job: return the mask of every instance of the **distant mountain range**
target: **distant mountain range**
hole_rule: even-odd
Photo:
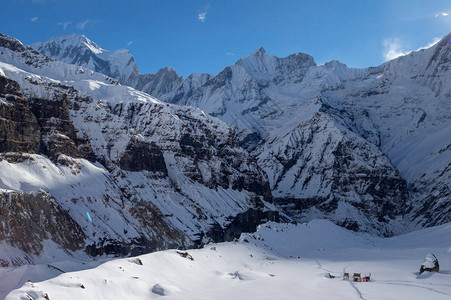
[[[219,241],[232,239],[244,231],[253,231],[263,220],[307,221],[314,218],[325,218],[347,228],[388,236],[418,227],[438,225],[451,221],[451,55],[451,33],[431,48],[414,52],[374,68],[352,69],[335,60],[318,67],[311,56],[300,53],[281,58],[268,55],[262,47],[215,75],[194,74],[182,79],[173,68],[164,68],[153,74],[140,74],[134,58],[127,50],[107,51],[85,37],[73,34],[54,38],[28,47],[13,38],[0,35],[0,136],[0,214],[9,221],[1,223],[0,240],[5,241],[0,259],[4,265],[22,264],[39,260],[48,249],[83,250],[90,255],[113,253],[120,255],[135,254],[173,247],[194,247],[212,239]]]
[[[299,219],[310,219],[312,215],[330,216],[332,210],[336,216],[335,220],[344,223],[357,220],[361,227],[375,226],[381,231],[380,224],[372,224],[375,219],[393,218],[397,215],[407,216],[408,222],[429,226],[451,221],[449,210],[451,175],[451,112],[450,108],[451,86],[451,33],[431,48],[414,52],[374,68],[350,69],[336,60],[318,67],[311,56],[299,52],[283,59],[267,54],[262,47],[215,75],[193,74],[184,79],[177,75],[172,68],[164,68],[153,74],[140,75],[123,71],[118,76],[106,73],[122,82],[167,102],[196,107],[222,120],[235,129],[242,145],[255,157],[268,175],[274,199],[285,207],[295,206]],[[75,52],[102,58],[85,45],[95,44],[82,36],[69,35],[34,44],[33,48],[49,56],[82,66],[89,66],[89,62],[75,60],[79,55],[64,56],[52,54]],[[119,59],[104,58],[104,63],[117,69],[126,70],[125,66],[113,67]],[[103,57],[111,57],[123,50],[109,52],[97,47],[99,53],[111,53]],[[60,43],[63,38],[68,41],[83,39],[84,43],[74,42]],[[134,58],[130,55],[128,61],[133,63],[133,70],[137,70]],[[377,202],[377,210],[366,210]],[[388,232],[395,230],[389,226]],[[138,84],[138,76],[142,81]]]

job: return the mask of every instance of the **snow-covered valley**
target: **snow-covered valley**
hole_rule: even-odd
[[[107,256],[90,263],[77,260],[55,262],[50,265],[23,266],[15,269],[0,269],[0,282],[10,282],[10,288],[19,288],[10,293],[5,299],[47,299],[79,299],[155,299],[165,296],[161,299],[449,299],[451,295],[451,242],[447,237],[451,236],[451,225],[444,225],[390,238],[380,238],[343,229],[326,220],[314,220],[308,223],[300,224],[265,223],[256,233],[242,235],[239,241],[205,245],[204,249],[188,250],[185,258],[185,251],[167,250],[132,258],[114,259],[109,262]],[[418,274],[419,268],[427,253],[435,253],[440,263],[440,272]],[[354,282],[342,279],[344,272],[371,275],[371,282]],[[329,273],[336,278],[326,278]],[[0,293],[9,292],[3,288]]]

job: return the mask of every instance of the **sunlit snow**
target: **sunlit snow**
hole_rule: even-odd
[[[13,285],[8,288],[21,287],[8,295],[6,299],[17,299],[28,295],[34,299],[45,299],[45,294],[51,299],[154,299],[163,296],[167,299],[451,299],[451,243],[446,237],[451,235],[451,225],[443,225],[388,239],[379,238],[346,230],[324,220],[314,220],[308,223],[295,225],[271,223],[261,225],[256,233],[242,235],[239,241],[219,244],[209,243],[203,249],[183,251],[170,250],[129,258],[117,259],[100,264],[105,257],[96,262],[66,261],[37,266],[24,266],[17,269],[1,269],[0,281]],[[418,273],[421,264],[428,253],[435,253],[440,263],[440,273]],[[344,272],[371,276],[371,282],[354,282],[342,279]],[[62,274],[62,271],[81,270]],[[8,287],[3,287],[2,292],[6,292]]]

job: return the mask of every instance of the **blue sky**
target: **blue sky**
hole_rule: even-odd
[[[378,65],[388,58],[425,46],[451,32],[451,0],[294,0],[279,0],[275,1],[261,0],[143,0],[111,1],[81,0],[75,1],[53,0],[2,0],[0,18],[0,32],[17,38],[26,44],[49,39],[53,36],[72,33],[83,34],[106,50],[129,49],[136,59],[141,73],[152,73],[165,66],[173,66],[179,74],[186,76],[193,72],[216,74],[226,66],[234,63],[242,56],[246,56],[259,46],[263,46],[267,53],[282,57],[298,52],[302,52],[312,55],[318,65],[336,59],[352,67],[366,67]]]

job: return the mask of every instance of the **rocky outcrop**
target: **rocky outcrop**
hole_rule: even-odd
[[[57,84],[53,84],[57,87],[63,87],[63,91],[56,95],[52,95],[56,98],[49,99],[35,98],[27,99],[21,94],[19,83],[1,76],[0,77],[0,96],[2,100],[0,103],[0,115],[1,119],[0,128],[0,134],[2,141],[0,148],[0,152],[11,152],[42,153],[50,157],[56,161],[59,155],[62,154],[77,158],[86,158],[94,161],[95,158],[89,143],[78,136],[72,121],[70,120],[69,105],[65,92],[66,88]]]
[[[48,194],[43,192],[37,193],[26,193],[10,191],[0,191],[0,214],[1,218],[0,227],[0,240],[27,253],[31,256],[41,255],[43,248],[43,244],[46,240],[50,240],[66,249],[74,251],[84,248],[85,235],[82,229],[71,217],[68,212],[63,209],[53,197]],[[11,262],[20,262],[20,258],[12,257]]]
[[[174,69],[170,67],[166,67],[159,70],[153,74],[140,74],[134,78],[132,77],[128,79],[123,83],[128,85],[132,87],[145,92],[159,99],[163,96],[173,93],[175,89],[179,87],[183,81],[182,77],[178,75]]]
[[[31,109],[37,119],[41,129],[40,152],[48,156],[56,161],[61,154],[76,158],[85,158],[92,161],[96,161],[89,142],[79,137],[73,123],[70,118],[69,107],[69,103],[67,98],[67,94],[60,93],[57,99],[51,99],[33,98],[30,100],[31,104]]]
[[[19,85],[15,82],[0,75],[0,152],[21,152],[36,153],[39,151],[40,135],[40,128],[36,119],[30,108],[28,100],[20,93]]]
[[[428,272],[439,272],[440,269],[439,264],[437,257],[433,254],[427,254],[424,261],[420,267],[419,275],[420,273],[420,276],[423,272],[427,271]]]
[[[258,225],[271,221],[276,222],[280,222],[280,217],[278,211],[265,211],[253,209],[249,209],[247,212],[241,213],[234,217],[231,217],[231,221],[228,225],[223,228],[218,224],[214,224],[214,225],[205,235],[217,243],[220,242],[231,241],[240,237],[242,233],[251,233],[257,230]]]
[[[140,140],[137,138],[132,138],[127,147],[119,162],[119,166],[124,170],[133,171],[141,171],[146,170],[155,173],[159,173],[167,176],[168,173],[162,151],[154,142],[149,143],[145,140]]]

